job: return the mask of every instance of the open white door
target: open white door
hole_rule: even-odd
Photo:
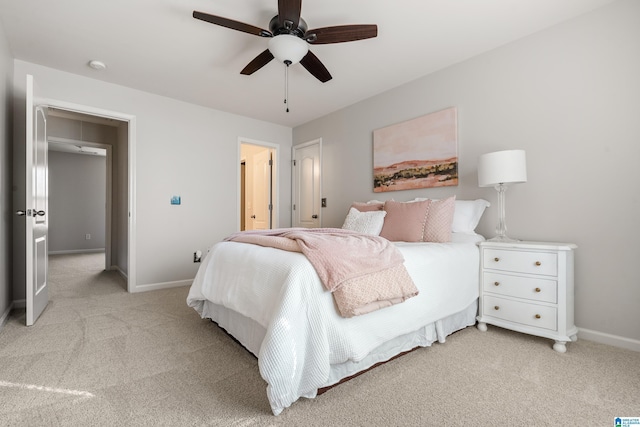
[[[26,260],[25,264],[26,290],[26,326],[32,326],[48,304],[48,267],[47,263],[48,243],[47,235],[48,229],[48,169],[46,128],[47,112],[45,107],[34,105],[34,83],[32,75],[27,75],[26,92],[26,210],[16,212],[25,217],[26,225]]]
[[[253,157],[253,189],[252,193],[253,201],[253,216],[252,214],[253,225],[252,229],[272,229],[272,157],[270,149],[264,149]]]
[[[292,223],[293,227],[317,228],[321,226],[321,140],[316,140],[304,144],[293,146],[293,202]]]

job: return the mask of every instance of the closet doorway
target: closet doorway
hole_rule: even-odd
[[[277,217],[278,207],[276,202],[278,189],[277,174],[277,168],[278,146],[272,144],[244,139],[239,139],[239,177],[238,181],[239,191],[239,227],[240,231],[249,230],[268,229],[277,228]]]

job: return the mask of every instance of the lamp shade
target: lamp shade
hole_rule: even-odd
[[[505,150],[481,155],[478,161],[478,185],[481,187],[488,187],[503,183],[522,183],[527,181],[526,160],[525,150]]]
[[[270,39],[268,46],[269,50],[277,60],[283,63],[290,61],[291,64],[296,64],[308,53],[308,45],[306,41],[296,36],[287,34],[281,34]]]

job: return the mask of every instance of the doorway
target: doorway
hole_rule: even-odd
[[[111,268],[111,212],[112,206],[111,193],[112,181],[111,177],[112,151],[111,145],[94,143],[81,140],[73,140],[49,136],[48,141],[49,243],[48,255],[91,253],[100,253],[104,271]],[[50,116],[49,123],[54,125],[56,117]]]
[[[14,127],[15,136],[14,153],[14,191],[13,204],[16,209],[13,224],[14,238],[13,265],[14,287],[17,297],[13,300],[16,308],[26,307],[26,326],[33,325],[48,303],[48,288],[47,284],[48,268],[48,212],[47,183],[48,178],[47,163],[47,122],[50,109],[71,114],[79,114],[89,117],[99,117],[121,121],[122,125],[118,127],[117,159],[114,163],[114,177],[118,177],[118,209],[111,212],[117,213],[112,222],[118,235],[118,246],[112,245],[112,251],[116,250],[117,259],[112,256],[112,266],[119,268],[125,279],[128,292],[136,292],[135,249],[135,138],[136,120],[135,116],[57,100],[42,98],[33,76],[29,74],[25,75],[24,97],[24,110],[20,111],[21,103],[17,103]]]
[[[50,255],[80,253],[103,252],[104,270],[116,270],[125,279],[125,290],[130,290],[128,268],[129,229],[128,225],[129,211],[129,201],[128,167],[129,162],[128,121],[73,111],[50,106],[47,130],[49,145],[49,152],[54,154],[50,159],[49,178],[64,180],[69,171],[60,173],[55,162],[62,160],[62,167],[75,168],[75,174],[72,179],[83,182],[50,183]],[[58,173],[57,177],[50,174]]]
[[[276,160],[278,155],[277,145],[241,139],[239,150],[239,178],[238,182],[239,188],[239,227],[240,231],[249,230],[268,229],[277,228],[277,217],[278,207],[276,202],[278,189],[277,172],[277,164]]]

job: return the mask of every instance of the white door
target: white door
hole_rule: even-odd
[[[45,308],[48,302],[48,289],[47,285],[48,267],[47,263],[48,245],[47,233],[48,229],[48,169],[46,128],[47,112],[46,108],[34,105],[34,83],[32,75],[27,75],[26,98],[26,169],[25,173],[26,187],[26,206],[24,211],[18,211],[18,215],[23,215],[25,219],[26,239],[25,267],[26,289],[26,322],[27,326],[33,325]]]
[[[265,149],[253,156],[253,172],[252,176],[253,182],[253,189],[252,194],[253,200],[252,204],[253,208],[252,223],[253,221],[252,229],[271,229],[272,195],[272,155],[270,149]]]
[[[321,140],[316,140],[304,144],[293,146],[293,204],[292,209],[293,227],[317,228],[321,226]]]

